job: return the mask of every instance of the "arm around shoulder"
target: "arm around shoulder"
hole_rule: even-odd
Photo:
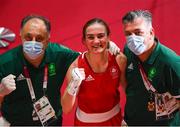
[[[121,51],[116,57],[116,61],[119,66],[119,68],[121,72],[120,78],[120,82],[124,91],[125,91],[127,85],[126,78],[126,70],[127,62],[127,58]]]

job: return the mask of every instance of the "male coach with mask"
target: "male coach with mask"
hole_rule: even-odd
[[[60,101],[60,89],[63,83],[66,72],[69,66],[79,54],[61,45],[54,43],[49,42],[50,36],[50,22],[45,17],[34,15],[29,15],[24,18],[21,23],[21,27],[20,36],[23,44],[5,53],[0,56],[0,96],[4,98],[1,106],[2,118],[5,122],[10,123],[11,126],[17,126],[21,125],[30,126],[48,125],[55,126],[62,126],[62,113]]]
[[[127,65],[126,74],[127,84],[126,93],[127,99],[125,107],[125,119],[128,125],[141,125],[146,126],[151,125],[162,125],[166,126],[171,125],[180,125],[179,101],[180,97],[180,57],[176,53],[159,42],[159,40],[155,36],[154,30],[152,26],[152,17],[150,12],[142,10],[136,10],[128,12],[122,19],[123,26],[123,30],[126,37],[126,46],[123,53],[127,56]]]

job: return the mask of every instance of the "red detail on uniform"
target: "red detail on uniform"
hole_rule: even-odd
[[[97,73],[93,72],[84,54],[79,55],[78,66],[80,68],[85,68],[85,72],[86,76],[85,80],[83,80],[79,90],[78,97],[78,105],[81,110],[87,113],[101,113],[106,112],[112,109],[115,105],[119,104],[120,98],[120,96],[118,88],[119,86],[120,72],[118,64],[116,63],[115,56],[114,56],[109,53],[108,60],[108,66],[105,72],[101,73]],[[121,113],[120,111],[118,114],[109,120],[104,122],[98,123],[84,123],[75,118],[75,125],[77,126],[90,125],[88,126],[95,125],[104,125],[109,126],[107,125],[114,126],[121,125],[122,118]]]

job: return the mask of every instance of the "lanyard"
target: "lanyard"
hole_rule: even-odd
[[[138,65],[143,81],[145,86],[148,91],[150,91],[150,90],[155,93],[156,91],[156,90],[153,86],[149,81],[144,70],[144,69],[140,63]]]
[[[33,102],[37,100],[36,99],[34,91],[32,84],[32,82],[30,78],[29,72],[26,66],[24,66],[24,75],[25,75],[28,86],[31,96],[31,98]],[[44,71],[43,86],[43,92],[45,96],[46,89],[47,91],[47,87],[48,73],[48,68],[46,65]]]

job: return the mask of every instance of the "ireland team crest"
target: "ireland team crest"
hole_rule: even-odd
[[[49,75],[50,76],[56,75],[56,71],[55,64],[54,63],[51,63],[48,65]]]
[[[152,69],[151,67],[148,73],[148,79],[152,80],[152,78],[156,75],[157,71],[156,68],[152,67]]]

